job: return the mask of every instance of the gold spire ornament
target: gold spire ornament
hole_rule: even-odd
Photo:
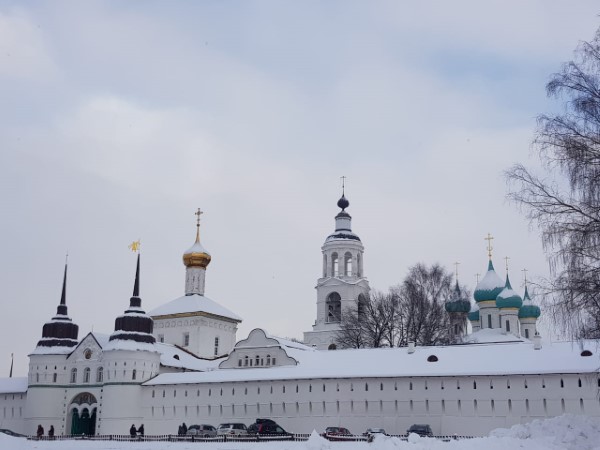
[[[493,238],[489,232],[486,238],[483,239],[488,241],[487,249],[489,258],[491,261],[492,256],[492,252],[493,248],[491,244],[491,242],[494,238],[494,236]]]
[[[509,267],[509,263],[508,262],[510,259],[510,257],[506,256],[505,258],[504,256],[505,263],[506,273],[508,274]]]
[[[132,252],[139,253],[141,244],[141,240],[139,238],[138,240],[131,243],[128,247]]]

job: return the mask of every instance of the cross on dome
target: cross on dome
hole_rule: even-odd
[[[494,236],[493,238],[489,232],[486,238],[483,239],[488,241],[488,243],[487,247],[489,259],[491,260],[492,256],[492,252],[493,248],[491,244],[491,242],[494,238]]]

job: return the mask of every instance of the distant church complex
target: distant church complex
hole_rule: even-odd
[[[123,313],[116,316],[114,330],[109,334],[91,332],[80,338],[78,327],[68,314],[66,298],[67,272],[66,266],[61,299],[54,316],[41,327],[41,338],[30,354],[28,377],[0,379],[0,427],[33,436],[40,423],[46,430],[53,426],[57,435],[82,434],[127,434],[131,424],[144,424],[146,434],[175,434],[179,424],[239,422],[250,424],[257,418],[272,418],[289,431],[298,433],[321,432],[328,426],[345,426],[357,434],[369,427],[384,427],[388,433],[402,434],[414,423],[430,423],[435,435],[484,435],[492,429],[568,413],[600,416],[598,347],[596,342],[543,342],[535,327],[541,309],[532,302],[526,287],[522,297],[495,273],[490,252],[487,272],[474,289],[475,304],[463,297],[458,286],[446,303],[453,338],[461,344],[444,346],[365,349],[341,349],[335,341],[342,318],[352,306],[368,299],[370,289],[363,265],[365,247],[352,228],[348,200],[342,195],[333,233],[324,240],[321,277],[317,280],[316,321],[300,343],[272,336],[262,329],[254,329],[244,340],[235,340],[241,317],[205,295],[205,277],[211,256],[200,242],[198,214],[196,241],[183,255],[186,274],[184,295],[145,313],[140,294],[140,260],[138,255],[133,294]],[[467,320],[473,332],[467,335]]]

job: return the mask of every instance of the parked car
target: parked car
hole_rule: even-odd
[[[206,424],[201,424],[199,425],[190,425],[187,430],[187,435],[191,435],[205,437],[213,437],[217,435],[217,431],[214,426]]]
[[[386,435],[385,429],[381,428],[368,428],[365,433],[362,434],[367,437],[368,442],[372,442],[375,436],[378,435]]]
[[[348,436],[353,434],[346,428],[342,427],[341,427],[327,427],[325,431],[325,435],[338,436]]]
[[[25,435],[18,433],[8,429],[0,429],[0,433],[3,433],[10,436],[17,437],[26,437]]]
[[[414,433],[419,435],[420,436],[429,436],[429,437],[433,436],[432,430],[429,424],[413,424],[407,431],[407,435],[411,433]]]
[[[223,423],[218,426],[217,431],[217,435],[247,435],[248,433],[246,425],[242,423]]]
[[[324,434],[322,436],[330,440],[343,440],[353,436],[351,432],[347,428],[341,427],[327,427]]]
[[[256,422],[250,425],[247,430],[249,434],[268,435],[290,435],[292,434],[287,432],[274,421],[270,419],[256,419]]]

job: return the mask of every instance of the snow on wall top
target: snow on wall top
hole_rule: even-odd
[[[197,294],[192,294],[180,297],[154,309],[147,314],[153,317],[180,314],[202,312],[234,320],[238,322],[242,321],[241,317],[209,298],[205,296]]]
[[[28,385],[28,381],[27,377],[16,377],[12,378],[6,378],[0,379],[0,394],[17,393],[21,394],[27,392]]]
[[[521,342],[425,347],[416,347],[414,354],[409,354],[405,348],[364,349],[325,351],[306,351],[287,348],[287,352],[300,363],[295,366],[288,366],[246,369],[220,369],[208,372],[196,372],[163,374],[143,384],[152,385],[195,383],[204,383],[321,378],[341,378],[408,377],[500,375],[555,373],[589,373],[598,371],[598,354],[600,346],[596,341],[585,341],[582,347],[593,352],[593,357],[582,357],[580,343],[576,342],[547,343],[539,350],[534,350],[531,342]],[[431,363],[427,360],[430,355],[436,355],[439,361]]]

